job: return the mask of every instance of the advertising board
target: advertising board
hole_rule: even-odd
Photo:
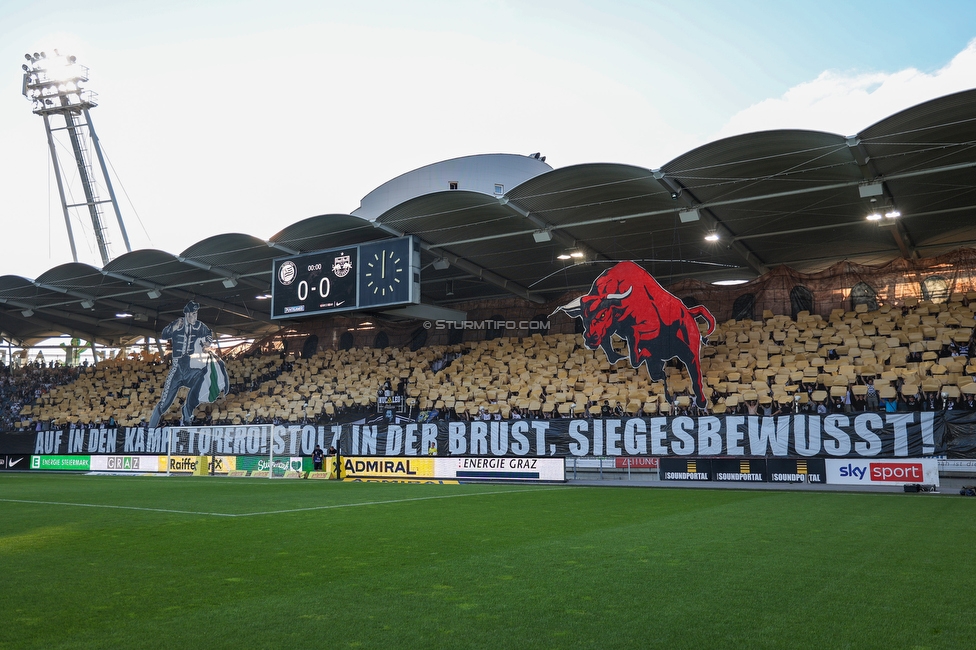
[[[16,454],[12,455],[0,455],[0,471],[17,471],[28,470],[30,467],[30,457],[25,454]]]
[[[89,471],[91,464],[91,456],[84,455],[68,456],[62,455],[40,456],[31,456],[30,463],[30,469],[35,470],[83,471]]]
[[[696,481],[712,481],[712,463],[711,459],[691,458],[660,458],[659,480]]]
[[[565,460],[549,458],[465,458],[435,458],[435,478],[466,480],[502,480],[525,481],[565,481]]]
[[[100,456],[91,456],[90,471],[149,473],[155,473],[159,471],[159,456],[154,456],[108,455],[108,456],[98,455]]]
[[[918,458],[914,459],[892,460],[825,459],[827,482],[831,484],[858,485],[891,485],[922,484],[939,485],[939,473],[938,460],[934,458]]]

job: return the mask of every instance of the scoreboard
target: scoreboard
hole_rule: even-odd
[[[291,318],[361,309],[370,309],[420,303],[420,246],[415,237],[408,237],[372,242],[275,259],[273,263],[272,304],[271,316],[276,319]]]

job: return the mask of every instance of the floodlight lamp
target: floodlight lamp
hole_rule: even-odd
[[[434,269],[439,270],[445,270],[449,268],[450,262],[446,259],[442,258],[438,258],[434,260],[432,265]]]
[[[266,300],[272,298],[271,294],[267,293],[255,296],[256,300]]]
[[[584,257],[584,253],[577,251],[573,251],[575,252],[570,253],[570,257],[575,258],[582,258]]]
[[[157,299],[161,297],[161,291],[158,289],[153,289],[147,292],[147,296],[151,299]]]
[[[697,221],[700,219],[700,214],[698,209],[689,209],[691,210],[679,211],[678,215],[681,223],[687,223]],[[672,196],[672,198],[677,198],[676,196]]]
[[[859,185],[858,189],[860,198],[866,198],[874,196],[880,196],[884,193],[882,181],[878,181],[874,182]]]
[[[718,234],[714,232],[710,232],[705,236],[705,240],[710,242],[714,242],[719,241],[719,236]]]
[[[21,312],[24,317],[28,318],[34,315],[34,311],[31,309],[26,309]]]
[[[879,213],[872,213],[866,216],[867,220],[872,221],[878,221],[882,219],[882,215]]]
[[[888,219],[894,219],[900,217],[901,215],[900,211],[896,210],[897,209],[892,209],[884,214],[884,217]]]
[[[552,240],[552,236],[551,231],[547,230],[540,230],[533,233],[533,238],[536,243],[543,243],[548,242]]]
[[[119,312],[115,314],[116,318],[130,318],[133,316],[131,313],[125,312]]]
[[[80,303],[82,308],[87,309],[93,309],[96,303],[92,300],[85,300]]]
[[[557,259],[562,260],[567,260],[571,259],[570,255],[566,254],[561,254],[557,256]]]
[[[228,289],[231,289],[236,287],[238,283],[235,278],[227,278],[222,281],[223,286]]]

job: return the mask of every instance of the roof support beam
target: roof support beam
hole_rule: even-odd
[[[654,177],[662,187],[669,191],[673,199],[679,201],[689,208],[697,210],[700,218],[707,229],[719,235],[722,240],[729,241],[729,248],[734,251],[759,275],[765,274],[769,269],[763,261],[747,246],[735,239],[735,235],[714,213],[710,208],[700,201],[690,190],[685,187],[676,179],[669,177],[661,170],[653,170]]]
[[[865,180],[870,181],[881,182],[877,168],[871,160],[859,138],[849,136],[847,143],[850,153],[857,164]],[[918,258],[919,254],[906,229],[900,222],[896,222],[891,229],[891,233],[904,259]],[[893,206],[897,203],[891,193],[888,184],[882,182],[882,188],[883,196],[890,200]],[[873,203],[876,199],[870,198]]]
[[[553,239],[568,249],[574,249],[583,253],[588,260],[608,259],[606,255],[577,240],[562,230],[554,229],[552,224],[532,213],[507,197],[498,197],[499,202],[511,209],[528,220],[540,230],[544,230],[550,233]]]

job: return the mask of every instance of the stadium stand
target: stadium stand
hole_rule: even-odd
[[[426,347],[416,352],[407,348],[363,348],[317,351],[307,359],[284,353],[227,359],[232,393],[196,410],[196,422],[217,424],[322,422],[364,417],[395,404],[411,419],[505,419],[521,417],[602,417],[606,415],[694,414],[687,371],[677,363],[667,368],[670,403],[665,398],[665,386],[624,362],[611,366],[603,352],[585,349],[579,334],[534,334],[520,339],[505,337]],[[728,320],[721,324],[703,349],[703,373],[712,413],[774,414],[797,411],[858,411],[890,408],[923,410],[964,408],[976,411],[976,345],[974,341],[976,292],[953,294],[945,304],[908,298],[900,309],[883,306],[870,312],[863,303],[851,311],[836,308],[826,317],[801,311],[795,319],[765,311],[760,320]],[[113,359],[95,367],[7,369],[0,386],[3,401],[1,418],[15,429],[81,426],[145,426],[168,370],[157,354],[144,353],[135,358]],[[178,402],[167,415],[172,423],[179,417]]]

